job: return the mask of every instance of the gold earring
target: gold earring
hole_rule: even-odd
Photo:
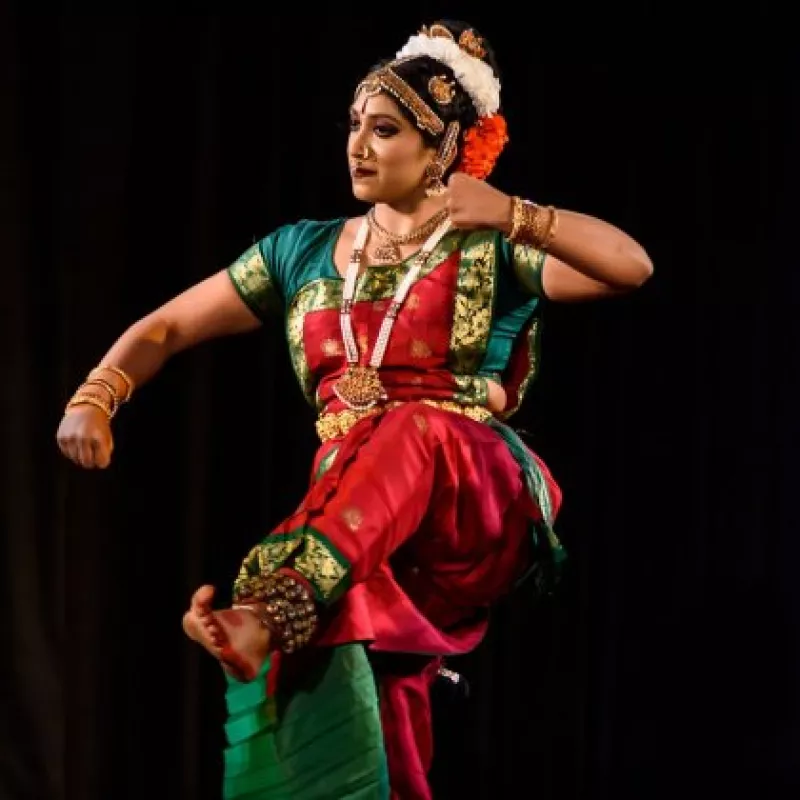
[[[440,196],[446,192],[446,187],[442,180],[445,173],[452,165],[457,155],[458,137],[460,130],[460,125],[458,121],[450,121],[435,157],[428,165],[425,170],[425,191],[427,196],[431,197]]]
[[[437,158],[430,162],[425,169],[425,194],[429,197],[435,197],[440,196],[446,192],[446,187],[442,180],[445,170],[441,161]]]

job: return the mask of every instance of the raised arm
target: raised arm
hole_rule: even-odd
[[[653,274],[653,264],[645,249],[626,232],[606,221],[574,211],[543,207],[509,195],[484,182],[456,172],[449,180],[447,201],[454,226],[462,228],[488,227],[500,230],[514,246],[514,261],[524,283],[551,300],[564,302],[589,300],[626,293],[641,287]]]

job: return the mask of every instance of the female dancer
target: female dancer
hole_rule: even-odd
[[[504,423],[518,408],[535,373],[543,304],[611,296],[640,286],[653,272],[648,255],[630,236],[602,220],[508,195],[485,182],[508,138],[500,106],[500,76],[489,43],[464,23],[439,22],[412,36],[396,55],[370,69],[353,94],[347,155],[354,195],[369,207],[362,217],[290,223],[269,233],[228,267],[137,322],[119,338],[68,404],[57,438],[64,454],[85,468],[108,466],[112,447],[110,422],[117,410],[176,353],[211,338],[253,330],[271,313],[283,313],[290,354],[301,389],[317,410],[320,441],[307,493],[295,512],[251,548],[234,583],[231,608],[214,609],[212,586],[199,587],[184,618],[185,632],[221,662],[227,678],[226,798],[430,798],[427,774],[433,752],[428,691],[445,655],[467,653],[483,638],[491,605],[526,577],[548,592],[564,554],[552,527],[562,499],[549,470]]]

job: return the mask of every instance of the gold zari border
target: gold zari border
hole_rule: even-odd
[[[318,435],[323,443],[344,436],[360,421],[371,416],[379,415],[404,404],[401,400],[381,406],[361,411],[349,410],[324,414],[319,417],[315,424]],[[415,402],[419,402],[438,409],[460,414],[476,421],[484,422],[493,417],[492,412],[485,407],[476,405],[465,405],[449,401],[440,401],[424,398]]]

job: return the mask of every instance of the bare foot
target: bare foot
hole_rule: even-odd
[[[214,595],[214,587],[205,585],[199,588],[192,597],[190,607],[183,618],[183,629],[188,636],[202,646],[221,663],[224,669],[239,681],[250,681],[256,677],[269,651],[269,633],[252,613],[244,610],[230,609],[214,610],[211,605]]]

